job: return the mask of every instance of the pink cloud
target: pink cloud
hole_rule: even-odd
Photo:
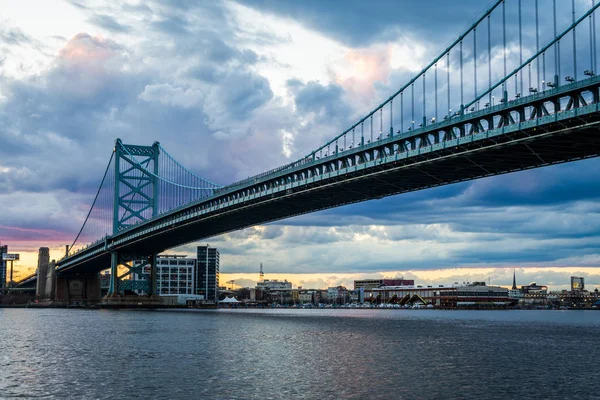
[[[60,50],[58,59],[66,64],[75,65],[80,65],[87,64],[88,66],[101,64],[115,57],[120,47],[115,42],[100,36],[92,36],[86,33],[79,33],[69,40],[64,48]]]
[[[72,239],[71,234],[54,230],[23,228],[17,227],[0,225],[0,241],[9,244],[14,243],[19,246],[22,242],[26,242],[28,248],[32,248],[49,245],[51,243],[65,243]]]
[[[373,84],[378,81],[386,81],[391,71],[391,63],[392,51],[391,46],[379,46],[375,48],[361,49],[352,49],[347,52],[344,58],[343,67],[339,68],[335,73],[335,81],[348,92],[354,95],[364,98],[370,98],[375,94]]]

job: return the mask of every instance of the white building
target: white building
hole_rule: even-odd
[[[267,290],[271,291],[284,290],[292,290],[292,283],[286,280],[282,281],[276,280],[271,280],[265,279],[264,281],[258,282],[256,288],[260,290]]]
[[[157,292],[161,295],[190,295],[194,294],[194,285],[196,269],[196,260],[191,258],[186,258],[185,256],[169,255],[159,255],[157,258]]]
[[[196,259],[191,258],[181,255],[158,255],[156,262],[157,275],[156,284],[157,293],[160,295],[195,295],[194,288],[194,282],[196,275]],[[140,261],[133,261],[134,267],[145,264],[141,275],[135,272],[130,275],[130,280],[135,281],[146,281],[149,277],[150,271],[150,267],[146,262]],[[137,289],[133,291],[139,295],[144,295],[147,293],[143,290]]]

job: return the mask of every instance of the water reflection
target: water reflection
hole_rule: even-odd
[[[580,369],[580,365],[593,365],[600,355],[597,339],[600,327],[600,313],[589,311],[492,311],[322,310],[222,310],[211,312],[186,311],[171,312],[0,309],[0,397],[91,398],[209,398],[232,399],[295,398],[500,398],[531,397],[534,388],[536,398],[591,398],[596,395],[596,380]]]

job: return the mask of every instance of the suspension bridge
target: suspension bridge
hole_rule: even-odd
[[[117,140],[102,180],[83,226],[63,259],[58,261],[56,271],[59,280],[84,279],[83,287],[96,291],[87,281],[93,282],[99,271],[111,268],[110,297],[129,289],[142,289],[151,294],[156,293],[155,268],[156,254],[176,246],[256,225],[329,208],[474,179],[595,157],[600,153],[600,79],[597,75],[596,15],[598,6],[593,0],[585,10],[577,10],[574,1],[539,0],[523,2],[519,0],[497,0],[430,62],[387,99],[339,135],[294,162],[226,186],[221,186],[204,179],[182,166],[158,143],[148,146],[130,145]],[[144,282],[123,279],[133,272],[147,277]],[[22,287],[36,281],[32,275],[21,282]]]

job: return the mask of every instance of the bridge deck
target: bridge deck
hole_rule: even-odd
[[[600,155],[600,114],[595,104],[582,113],[570,112],[566,114],[569,118],[551,117],[549,123],[542,124],[538,122],[518,124],[521,129],[510,127],[500,130],[491,130],[420,150],[409,157],[405,154],[396,154],[352,166],[253,195],[206,208],[198,203],[133,228],[112,240],[112,249],[143,254],[151,251],[158,252],[183,244],[243,228],[307,213],[362,201],[495,175],[593,157]],[[90,249],[90,255],[82,253],[79,260],[73,259],[58,270],[83,272],[103,270],[109,266],[110,255],[101,244]]]

